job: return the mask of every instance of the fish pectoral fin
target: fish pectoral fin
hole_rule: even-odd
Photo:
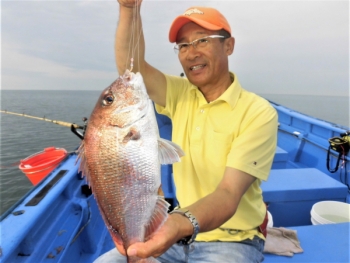
[[[160,196],[158,196],[155,208],[153,212],[149,222],[148,223],[145,227],[145,240],[148,240],[152,234],[156,232],[163,224],[166,220],[168,216],[168,209],[170,205],[168,202],[166,202],[164,198]]]
[[[159,138],[158,140],[159,160],[161,164],[171,164],[176,162],[180,162],[180,158],[185,155],[181,148],[176,144],[170,141],[165,139]]]

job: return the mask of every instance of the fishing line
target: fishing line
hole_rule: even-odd
[[[135,0],[135,4],[133,8],[133,18],[131,28],[131,37],[129,43],[128,59],[130,56],[130,71],[134,70],[133,69],[135,58],[135,53],[137,48],[139,48],[139,44],[142,33],[142,24],[141,24],[139,29],[138,19],[140,15],[138,7],[139,5],[139,0]],[[138,65],[139,65],[140,57],[140,52],[138,52],[137,57],[138,61]],[[126,61],[127,65],[128,61]]]

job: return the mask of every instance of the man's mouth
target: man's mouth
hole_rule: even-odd
[[[205,64],[201,64],[203,65],[198,65],[190,67],[191,72],[192,71],[195,71],[205,67]]]

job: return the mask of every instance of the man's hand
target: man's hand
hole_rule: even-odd
[[[116,0],[120,3],[119,4],[125,7],[132,8],[136,6],[142,5],[141,4],[142,0]]]
[[[191,224],[187,218],[179,214],[173,214],[168,216],[168,218],[162,227],[151,236],[146,242],[142,242],[136,243],[130,246],[127,250],[127,254],[130,256],[136,256],[140,258],[157,257],[161,255],[169,249],[170,247],[184,236],[192,234],[193,228]]]

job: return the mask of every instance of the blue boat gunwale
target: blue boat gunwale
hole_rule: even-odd
[[[277,110],[281,112],[285,113],[290,116],[293,117],[307,121],[309,123],[311,123],[327,129],[331,128],[333,131],[339,134],[348,131],[350,128],[343,125],[338,124],[318,118],[309,115],[292,109],[282,105],[274,102],[270,100],[268,100],[271,105]]]

